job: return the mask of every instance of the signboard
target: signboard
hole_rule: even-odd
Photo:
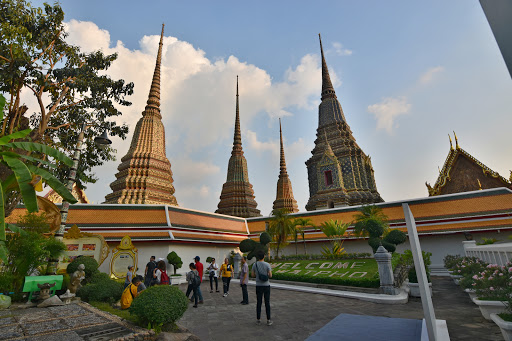
[[[102,236],[83,232],[80,231],[77,225],[73,225],[63,236],[63,242],[66,246],[66,250],[59,260],[58,272],[63,272],[71,262],[79,256],[92,257],[101,265],[108,256],[109,250],[108,245]]]
[[[112,258],[110,264],[110,268],[111,276],[115,278],[125,278],[128,271],[128,266],[135,266],[135,271],[137,270],[138,258],[137,252],[138,252],[137,248],[133,245],[129,236],[124,236],[119,245],[112,251]]]

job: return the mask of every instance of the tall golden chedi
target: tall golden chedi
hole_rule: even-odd
[[[277,184],[277,188],[276,199],[273,203],[273,210],[283,209],[290,213],[298,212],[298,206],[296,201],[293,195],[292,185],[287,172],[284,150],[283,139],[281,125],[281,121],[279,118],[280,136],[280,172]]]
[[[163,24],[154,73],[146,106],[136,126],[128,153],[122,158],[116,176],[116,180],[109,185],[113,192],[105,197],[107,204],[160,204],[179,205],[174,195],[175,191],[173,184],[171,165],[166,156],[165,145],[165,132],[160,111],[160,71],[164,26]]]
[[[311,158],[306,163],[308,174],[310,197],[306,206],[307,211],[352,205],[369,204],[383,201],[377,190],[374,177],[374,172],[370,159],[357,144],[347,123],[341,106],[335,93],[329,74],[323,51],[321,39],[319,34],[320,41],[322,69],[322,85],[321,102],[319,106],[319,124],[317,130],[317,136]]]
[[[227,180],[223,185],[218,208],[215,212],[216,213],[246,218],[251,217],[256,217],[261,216],[260,212],[257,208],[253,188],[249,181],[247,164],[242,147],[239,112],[238,76],[237,75],[236,98],[236,111],[234,137],[232,152],[228,165]]]

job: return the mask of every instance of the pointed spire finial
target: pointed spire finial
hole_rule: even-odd
[[[482,190],[482,186],[480,181],[478,178],[477,180],[479,188],[479,190]]]
[[[325,60],[320,32],[319,34],[320,45],[321,51],[322,75],[322,87],[321,100],[323,100],[327,98],[336,98],[336,95],[331,81],[330,78],[327,65]]]
[[[284,147],[283,140],[281,123],[281,119],[279,117],[280,144],[280,170],[281,174],[287,173],[285,158]]]
[[[237,74],[236,93],[236,110],[235,127],[234,136],[233,149],[232,154],[235,153],[243,153],[242,148],[241,131],[240,127],[239,106],[239,101],[238,80],[238,76]]]
[[[154,73],[147,102],[147,104],[143,113],[143,116],[149,115],[158,116],[161,120],[160,105],[160,71],[162,51],[163,40],[164,34],[164,28],[165,24],[162,24],[162,29],[159,44],[156,62]]]
[[[455,131],[453,131],[455,140],[456,142],[456,149],[459,149],[459,146],[457,137]]]
[[[448,134],[449,138],[450,145],[450,149],[453,150],[453,146],[452,141],[450,134]]]

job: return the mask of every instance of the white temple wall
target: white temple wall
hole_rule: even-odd
[[[184,274],[189,271],[188,264],[194,262],[193,258],[199,255],[201,263],[206,266],[206,257],[212,257],[216,258],[217,263],[221,264],[226,256],[239,248],[233,246],[225,245],[193,244],[186,244],[175,242],[138,242],[136,241],[132,243],[138,250],[138,265],[137,274],[144,275],[145,267],[149,261],[151,256],[155,256],[157,261],[162,258],[166,261],[168,274],[174,274],[173,267],[167,263],[166,255],[174,250],[181,259],[184,265],[176,272],[179,274]],[[119,243],[115,243],[109,243],[110,250],[109,255],[105,261],[100,265],[99,270],[110,275],[110,263],[112,256],[112,251]]]

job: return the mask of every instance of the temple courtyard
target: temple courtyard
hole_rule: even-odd
[[[408,304],[387,305],[325,295],[275,289],[271,291],[271,310],[273,326],[256,325],[256,307],[254,287],[249,287],[249,306],[241,305],[241,290],[234,279],[231,286],[229,295],[224,299],[220,293],[209,294],[209,283],[205,282],[201,285],[205,303],[197,309],[190,307],[179,323],[203,340],[224,340],[247,339],[274,340],[305,340],[341,313],[350,314],[415,319],[423,319],[422,305],[420,298],[410,298]],[[433,277],[433,302],[437,319],[446,319],[451,340],[503,340],[499,327],[491,321],[486,321],[475,304],[470,299],[449,277]],[[352,338],[340,336],[342,340],[364,340],[364,338]],[[263,306],[262,313],[262,321],[266,320]],[[365,330],[360,330],[361,336],[365,335]],[[180,287],[185,291],[186,285]],[[385,336],[381,340],[387,340]]]

